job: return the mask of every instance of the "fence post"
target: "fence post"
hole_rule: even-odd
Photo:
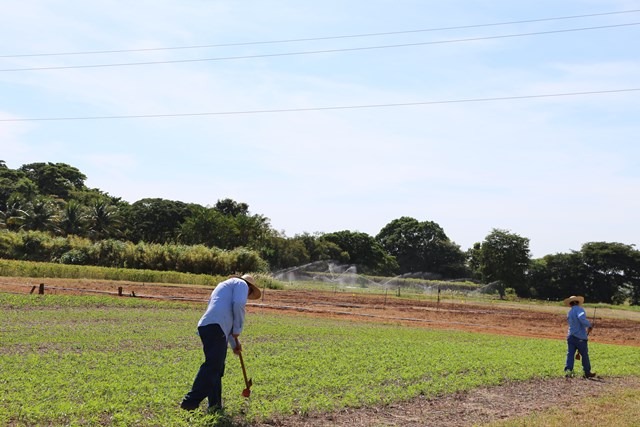
[[[44,285],[45,287],[44,283],[41,283],[39,286],[39,292],[37,292],[41,295],[44,295]]]
[[[120,285],[120,287],[118,287],[118,296],[122,296],[123,294],[123,289]]]
[[[31,289],[30,294],[33,294],[35,290],[37,287],[38,286],[33,285],[33,287]]]

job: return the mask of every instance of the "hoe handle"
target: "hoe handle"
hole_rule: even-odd
[[[248,379],[247,378],[246,370],[242,355],[242,353],[239,353],[239,357],[241,365],[243,375],[246,387],[249,388],[251,384],[250,384]]]
[[[243,396],[248,397],[250,394],[250,388],[252,384],[252,380],[247,378],[247,375],[245,366],[241,350],[238,354],[241,366],[243,376],[246,388],[243,391]],[[236,344],[238,344],[237,338],[236,340]]]

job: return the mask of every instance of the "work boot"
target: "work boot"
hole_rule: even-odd
[[[587,379],[596,377],[596,373],[591,373],[591,372],[589,373],[585,373],[584,375],[585,379],[586,377]]]
[[[564,371],[565,373],[565,378],[573,378],[574,376],[574,372],[572,370],[568,370],[568,369]]]

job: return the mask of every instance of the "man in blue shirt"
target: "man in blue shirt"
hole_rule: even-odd
[[[202,342],[205,359],[195,378],[191,389],[184,397],[181,403],[181,408],[189,411],[197,409],[204,398],[208,398],[209,411],[214,412],[222,409],[222,377],[224,373],[227,346],[230,345],[236,355],[241,353],[242,347],[238,338],[243,329],[247,299],[260,299],[261,292],[252,276],[247,274],[240,277],[234,276],[218,284],[212,292],[205,312],[198,323],[198,333]]]
[[[572,296],[564,300],[564,304],[571,307],[567,315],[568,329],[567,341],[568,347],[565,369],[565,376],[569,377],[573,376],[574,358],[577,350],[580,354],[585,378],[592,378],[597,375],[591,372],[591,368],[588,350],[588,335],[592,330],[592,326],[588,319],[585,311],[581,305],[584,303],[584,297],[580,296]]]

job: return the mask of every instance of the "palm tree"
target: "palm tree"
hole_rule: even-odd
[[[117,207],[104,200],[97,200],[91,207],[89,214],[89,232],[91,237],[96,240],[115,237],[120,234],[121,219]]]
[[[4,224],[5,228],[11,231],[16,231],[21,228],[24,222],[27,215],[26,211],[22,209],[20,202],[13,202],[12,204],[8,205],[6,210],[2,214]]]
[[[28,230],[47,231],[54,232],[58,230],[57,222],[59,217],[56,214],[56,208],[51,200],[43,198],[39,198],[27,204],[25,211],[24,220],[21,226],[22,229]]]
[[[74,200],[70,200],[65,206],[61,213],[61,216],[59,224],[60,231],[66,236],[71,235],[83,235],[85,234],[88,217],[82,205],[78,202]]]

